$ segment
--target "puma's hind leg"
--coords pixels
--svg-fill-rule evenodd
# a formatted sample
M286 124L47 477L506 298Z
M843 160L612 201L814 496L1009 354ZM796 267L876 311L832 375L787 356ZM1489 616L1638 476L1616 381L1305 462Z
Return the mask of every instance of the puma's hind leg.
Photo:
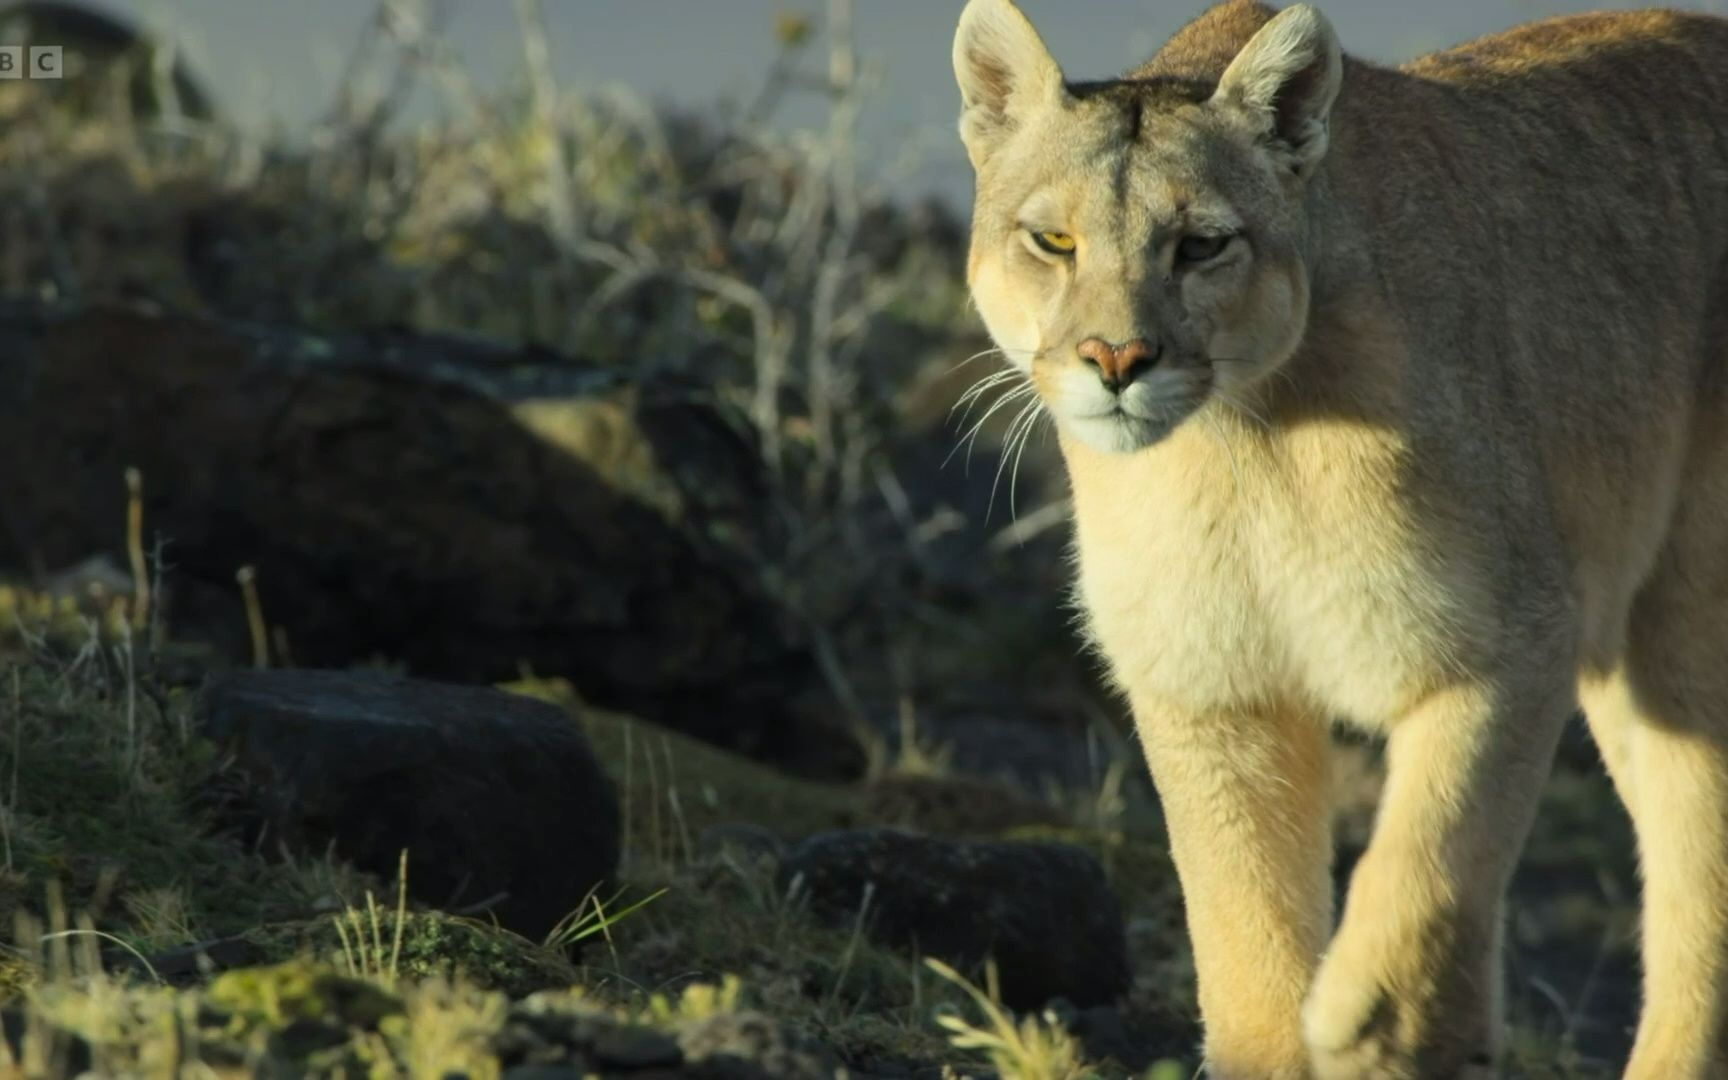
M1604 676L1583 679L1580 696L1592 730L1635 825L1644 881L1642 923L1644 1005L1626 1076L1635 1080L1728 1078L1728 1031L1723 1024L1728 998L1728 586L1728 576L1695 575L1670 562L1634 606L1631 642L1620 668Z

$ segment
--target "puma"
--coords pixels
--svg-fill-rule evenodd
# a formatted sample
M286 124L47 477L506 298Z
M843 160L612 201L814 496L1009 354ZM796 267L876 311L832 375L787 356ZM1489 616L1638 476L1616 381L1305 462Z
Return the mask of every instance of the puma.
M1581 706L1637 829L1643 876L1644 1009L1626 1075L1644 1080L1728 1076L1728 62L1728 20L1673 12L1593 14L1542 21L1389 69L1344 56L1333 28L1315 8L1229 0L1189 23L1150 62L1115 81L1070 83L1011 0L970 0L954 41L963 140L977 177L968 280L988 332L1054 421L1072 487L1080 601L1092 639L1132 709L1162 804L1187 907L1210 1075L1229 1079L1489 1076L1498 1060L1501 903L1565 722ZM1389 770L1373 836L1335 921L1329 867L1328 738L1334 720L1385 735Z

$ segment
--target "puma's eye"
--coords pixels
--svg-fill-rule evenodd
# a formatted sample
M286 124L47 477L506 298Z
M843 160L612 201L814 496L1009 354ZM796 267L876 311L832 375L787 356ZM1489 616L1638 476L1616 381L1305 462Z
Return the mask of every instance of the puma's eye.
M1072 235L1065 233L1053 231L1033 231L1031 234L1034 241L1041 249L1050 254L1061 256L1072 255L1076 248L1076 241Z
M1178 244L1177 255L1180 262L1188 264L1197 264L1207 262L1219 256L1225 249L1232 238L1230 235L1190 235L1182 239Z

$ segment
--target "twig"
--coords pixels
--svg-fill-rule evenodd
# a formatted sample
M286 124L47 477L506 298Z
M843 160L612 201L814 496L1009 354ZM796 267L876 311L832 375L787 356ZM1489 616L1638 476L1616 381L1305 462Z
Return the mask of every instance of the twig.
M256 584L256 569L249 565L240 568L235 576L242 593L253 652L253 664L256 669L263 670L269 667L269 645L265 619Z
M128 467L124 474L128 494L127 527L126 541L131 575L133 579L133 609L131 613L131 626L134 631L141 631L149 624L151 615L151 584L143 543L143 508L142 473L135 467Z

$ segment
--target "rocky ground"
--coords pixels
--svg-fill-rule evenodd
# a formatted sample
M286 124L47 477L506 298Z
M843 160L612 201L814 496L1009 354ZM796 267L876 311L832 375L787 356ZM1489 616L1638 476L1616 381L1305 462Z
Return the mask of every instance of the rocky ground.
M1178 912L1157 838L1132 835L1125 815L1032 795L1004 783L932 773L911 753L850 784L800 779L684 735L581 703L563 682L534 681L496 690L421 682L382 672L234 671L185 688L37 643L8 646L4 899L20 927L6 964L8 1050L30 1075L127 1072L200 1062L222 1071L329 1074L361 1069L519 1076L716 1070L727 1075L904 1075L995 1060L1006 1070L1055 1075L1110 1060L1118 1074L1180 1059L1192 1039L1170 921Z
M520 679L496 689L413 680L383 670L226 670L190 680L122 646L67 642L40 597L10 588L0 598L24 632L0 649L2 903L18 926L3 963L5 1054L26 1076L139 1073L205 1067L226 1075L573 1075L878 1076L1192 1076L1196 1034L1179 896L1151 802L1133 760L1094 747L1091 781L1027 783L1008 722L1003 760L963 770L952 747L910 725L854 780L803 778L689 735L584 702L564 679ZM1610 1076L1635 1004L1627 830L1579 739L1556 777L1509 913L1511 1008L1517 1076ZM1340 745L1345 843L1363 836L1376 782L1371 750Z

